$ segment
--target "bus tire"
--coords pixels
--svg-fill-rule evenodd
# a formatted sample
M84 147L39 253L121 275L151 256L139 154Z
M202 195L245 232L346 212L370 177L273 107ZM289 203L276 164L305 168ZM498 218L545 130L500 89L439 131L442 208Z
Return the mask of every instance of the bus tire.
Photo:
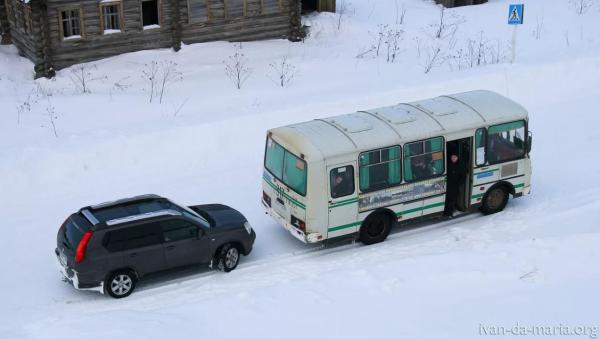
M503 210L507 204L509 196L509 193L507 189L504 185L497 185L488 190L483 197L480 209L484 215L494 214Z
M377 214L372 214L366 218L361 227L359 231L359 239L364 245L369 245L381 242L385 240L389 234L394 221L387 213L375 213Z

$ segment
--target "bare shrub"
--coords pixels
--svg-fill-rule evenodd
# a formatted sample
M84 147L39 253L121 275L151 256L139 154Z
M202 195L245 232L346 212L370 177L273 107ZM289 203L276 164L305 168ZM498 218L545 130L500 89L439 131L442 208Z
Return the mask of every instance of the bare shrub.
M465 22L464 17L452 12L449 15L444 6L440 5L439 6L440 9L438 18L436 22L429 25L431 32L431 36L437 39L444 39L455 34L461 24Z
M189 98L185 98L181 103L181 104L177 106L173 106L173 117L176 117L180 112L189 100Z
M149 94L149 100L150 104L157 96L160 104L162 103L165 93L172 84L183 80L183 74L178 69L178 64L172 61L152 61L148 64L145 64L144 68L142 71L142 78L146 81Z
M396 28L390 28L389 25L381 24L378 27L378 32L374 35L372 35L373 41L369 47L361 49L355 57L361 59L369 55L371 55L376 58L385 51L386 61L389 63L394 63L401 50L400 45L403 39L403 30ZM382 51L382 46L385 49Z
M178 69L178 64L172 61L166 61L161 63L161 67L159 71L159 85L158 89L159 97L159 103L162 103L164 95L168 89L173 83L178 82L183 80L183 74Z
M543 28L544 22L544 17L542 16L541 18L537 16L536 17L536 25L533 31L533 35L536 40L540 40Z
M580 15L585 14L593 4L595 0L570 0L569 2L571 6L575 9L576 13Z
M58 138L58 135L56 125L56 121L58 118L58 116L53 105L49 102L48 108L47 106L46 109L46 113L45 115L47 119L47 124L44 124L40 127L44 127L50 129L55 137Z
M38 104L39 101L45 98L52 96L52 91L47 88L43 86L38 82L36 82L35 85L28 94L26 98L18 103L16 107L17 117L17 124L20 124L22 115L25 113L31 112L33 107Z
M97 66L95 65L80 64L70 69L70 75L69 77L75 87L76 91L82 94L91 93L90 84L93 82L107 79L107 76L95 76L94 73L97 69Z
M245 56L241 51L241 44L240 47L236 47L235 53L228 57L228 59L223 61L225 68L225 72L227 76L237 89L241 89L243 85L252 73L252 69L247 66L248 59Z
M386 32L386 37L384 42L386 46L387 56L386 61L389 63L394 63L400 51L400 44L402 40L403 31L396 29L391 29Z
M454 61L454 65L458 70L467 68L471 68L491 64L497 64L508 60L506 48L502 44L500 40L487 40L482 30L477 39L467 39L463 47L456 50L454 54L449 58Z
M423 53L424 57L424 61L422 65L425 72L425 74L430 73L433 68L441 66L445 61L445 57L442 52L442 47L439 45L431 45L424 49Z
M155 95L157 84L157 80L158 82L157 76L159 69L159 65L157 61L152 61L149 63L144 65L144 69L142 71L142 77L146 82L147 86L147 90L149 93L149 100L150 104L153 100Z
M407 10L404 3L403 2L400 8L397 1L399 0L395 0L395 13L396 13L395 17L395 21L396 25L403 25L405 21L405 17Z
M288 61L288 56L284 56L280 61L273 63L269 64L270 68L270 72L267 76L277 85L281 87L288 87L292 84L296 77L298 73L296 67Z
M115 81L109 91L109 95L112 100L113 93L118 92L125 92L130 86L131 88L131 84L126 81L131 77L127 76Z
M342 23L346 16L348 11L348 5L346 1L347 0L340 0L340 4L338 9L337 10L338 15L337 20L337 28L338 32L341 29Z

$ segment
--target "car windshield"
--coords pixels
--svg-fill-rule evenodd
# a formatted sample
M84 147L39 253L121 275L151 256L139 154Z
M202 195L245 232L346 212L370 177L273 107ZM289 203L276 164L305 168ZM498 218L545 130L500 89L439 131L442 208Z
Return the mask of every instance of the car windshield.
M210 224L208 220L202 216L200 215L190 208L184 205L181 205L174 202L170 201L175 208L172 208L179 211L184 215L189 218L198 222L203 226L207 228L210 228Z
M306 196L307 176L307 168L306 161L297 157L269 137L267 139L265 157L265 167L269 172L286 185L297 193L303 196Z

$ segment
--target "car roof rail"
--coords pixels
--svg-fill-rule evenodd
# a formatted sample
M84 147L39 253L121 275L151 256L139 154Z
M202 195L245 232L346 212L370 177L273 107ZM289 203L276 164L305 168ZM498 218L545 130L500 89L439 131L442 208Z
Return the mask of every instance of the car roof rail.
M183 214L178 211L170 209L165 210L157 211L124 217L115 219L109 220L105 222L107 226L112 226L134 221L143 220L156 217L169 215L174 216L180 216Z
M162 199L162 197L158 195L154 194L146 194L144 195L140 195L132 197L115 200L102 203L90 206L90 210L95 210L103 208L115 206L131 202L148 199Z
M98 224L99 224L99 220L93 215L89 209L86 208L81 210L81 214L94 226Z

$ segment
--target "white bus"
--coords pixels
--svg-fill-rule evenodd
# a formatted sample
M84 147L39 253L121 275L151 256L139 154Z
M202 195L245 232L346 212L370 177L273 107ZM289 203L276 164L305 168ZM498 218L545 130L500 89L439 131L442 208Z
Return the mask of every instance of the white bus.
M262 202L269 214L295 237L304 242L311 243L353 234L366 245L382 241L389 235L390 228L406 220L444 213L446 200L456 203L449 208L464 212L477 208L487 215L503 210L510 196L519 197L530 193L531 168L529 154L531 146L531 135L528 131L528 112L512 100L493 92L480 90L445 96L300 123L268 130L264 161ZM450 153L457 155L464 174L462 180L447 181L447 170ZM448 198L447 192L456 192Z

